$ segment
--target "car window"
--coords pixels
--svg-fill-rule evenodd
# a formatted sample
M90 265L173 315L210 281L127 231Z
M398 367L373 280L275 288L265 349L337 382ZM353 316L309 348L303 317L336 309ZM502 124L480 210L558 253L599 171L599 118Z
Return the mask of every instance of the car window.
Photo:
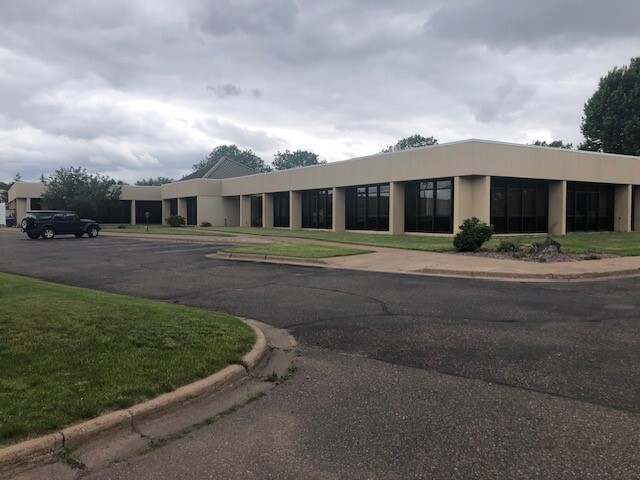
M67 221L74 221L78 220L78 218L76 214L71 213L67 213L66 215L65 213L65 217Z
M41 214L37 214L36 217L39 220L51 220L52 218L52 214L50 213L39 213Z
M58 221L62 221L64 217L64 214L60 213L57 213L53 214L53 219Z

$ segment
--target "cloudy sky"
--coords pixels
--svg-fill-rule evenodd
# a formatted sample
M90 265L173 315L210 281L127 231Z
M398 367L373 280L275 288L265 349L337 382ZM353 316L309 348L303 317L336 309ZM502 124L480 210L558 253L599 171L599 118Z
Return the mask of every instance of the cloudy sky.
M198 0L100 1L0 0L0 181L11 181L18 171L25 180L36 180L63 165L84 166L91 173L100 173L129 182L158 175L179 178L217 145L234 144L254 151L269 163L278 149L308 149L329 162L369 154L414 133L435 137L442 143L476 137L518 143L558 139L578 144L583 103L594 93L600 77L640 53L639 0L425 0L419 1L343 0Z

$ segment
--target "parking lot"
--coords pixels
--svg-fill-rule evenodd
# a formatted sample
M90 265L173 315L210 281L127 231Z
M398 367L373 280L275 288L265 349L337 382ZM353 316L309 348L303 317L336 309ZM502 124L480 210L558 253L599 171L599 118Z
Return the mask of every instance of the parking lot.
M0 270L57 282L229 312L286 328L301 342L300 369L293 378L259 401L224 419L150 453L98 472L88 472L88 478L251 478L472 478L636 478L640 476L640 388L640 278L570 283L531 283L436 278L225 261L204 258L221 245L181 242L148 241L101 236L95 239L60 238L34 241L10 229L0 231Z

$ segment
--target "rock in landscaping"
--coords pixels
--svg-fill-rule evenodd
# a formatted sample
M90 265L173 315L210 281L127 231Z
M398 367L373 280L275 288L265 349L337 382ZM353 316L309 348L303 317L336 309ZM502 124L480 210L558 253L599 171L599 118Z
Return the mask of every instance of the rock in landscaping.
M544 256L551 256L559 254L561 248L560 244L551 238L551 236L547 236L546 240L542 243L533 243L529 251L529 255L537 257Z

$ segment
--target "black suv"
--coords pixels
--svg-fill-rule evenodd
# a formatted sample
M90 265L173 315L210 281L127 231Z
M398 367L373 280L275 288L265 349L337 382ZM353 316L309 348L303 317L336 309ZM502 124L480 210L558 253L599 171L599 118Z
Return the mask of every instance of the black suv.
M43 210L41 211L28 211L21 223L21 230L27 233L28 237L32 239L36 239L41 236L44 239L52 239L55 235L72 234L80 239L85 233L89 237L96 237L101 228L95 220L81 219L76 213L69 211Z

